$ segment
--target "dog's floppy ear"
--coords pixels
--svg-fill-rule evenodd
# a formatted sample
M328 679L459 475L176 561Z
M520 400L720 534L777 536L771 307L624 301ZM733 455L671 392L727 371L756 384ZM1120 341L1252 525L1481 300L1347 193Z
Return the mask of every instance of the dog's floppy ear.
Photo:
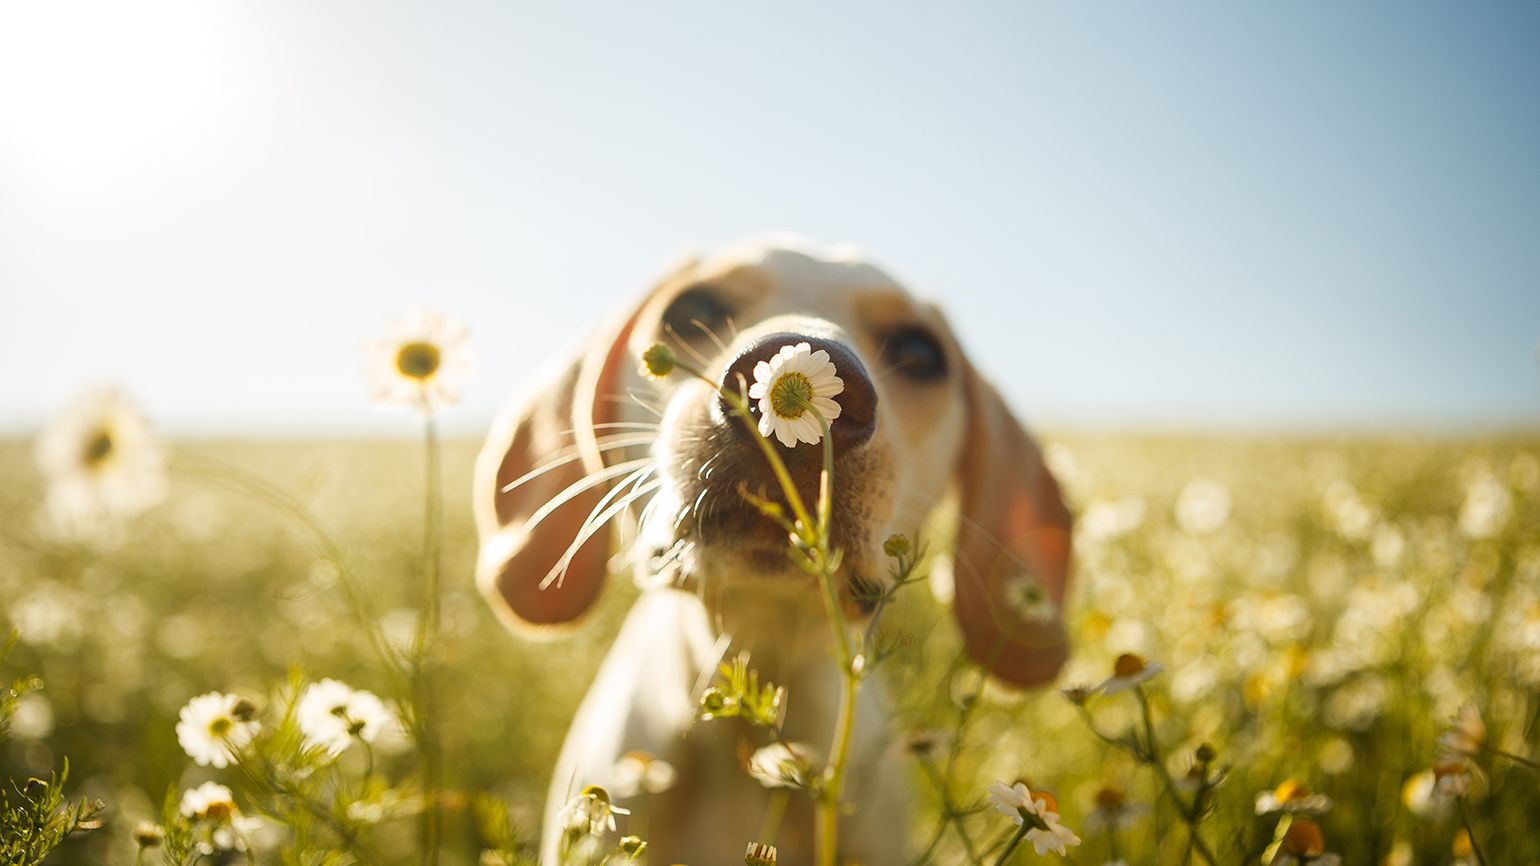
M595 426L620 420L625 411L626 373L637 365L628 343L641 304L601 330L576 359L503 411L477 459L474 478L474 508L481 544L477 567L477 584L507 622L537 633L575 621L588 611L604 586L612 539L607 529L596 532L573 554L561 580L546 582L612 483L597 483L552 510L547 503L604 466ZM581 455L530 477L535 470L574 455Z
M1068 655L1068 640L1060 612L1069 581L1071 549L1071 516L1036 444L1015 419L994 387L965 361L967 434L958 469L962 512L954 557L955 611L969 656L1003 681L1022 687L1052 681Z

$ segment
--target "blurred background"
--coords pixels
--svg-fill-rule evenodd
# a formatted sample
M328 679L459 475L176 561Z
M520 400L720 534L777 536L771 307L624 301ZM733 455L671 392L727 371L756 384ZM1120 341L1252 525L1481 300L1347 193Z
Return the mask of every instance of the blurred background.
M971 353L1038 432L1078 517L1071 682L1097 682L1120 652L1137 652L1170 665L1151 693L1173 774L1186 773L1198 743L1213 743L1229 769L1210 832L1250 864L1280 824L1253 814L1253 797L1292 777L1337 803L1318 819L1346 863L1469 863L1472 837L1434 786L1440 734L1463 705L1480 707L1497 748L1527 756L1540 731L1540 125L1540 6L1524 4L842 4L174 3L0 2L0 409L0 629L21 641L0 676L39 673L0 747L0 777L46 774L70 756L74 791L107 801L108 829L61 849L61 863L134 863L133 825L183 789L236 777L191 763L173 729L190 696L218 689L277 705L290 670L389 694L358 618L399 647L410 644L423 591L423 459L417 420L370 406L363 349L403 308L428 303L467 322L480 363L461 404L444 412L444 706L451 811L445 862L475 863L492 840L472 826L465 796L494 795L531 832L560 736L635 590L618 578L598 617L560 644L510 638L469 584L476 549L467 493L474 450L500 404L685 253L773 229L859 246L920 293L939 300ZM1128 831L1134 863L1177 863L1176 819L1151 775L1105 749L1058 694L984 691L954 777L957 802L977 803L989 781L1026 775L1058 792L1067 821L1084 828L1108 785L1155 811ZM87 385L117 383L150 419L146 487L94 536L57 537L38 516L60 486L35 460L33 437ZM919 589L891 615L895 633L915 639L891 668L899 727L954 724L979 683L958 684L949 614ZM1523 863L1536 859L1534 775L1485 752L1471 759L1474 839ZM345 598L315 528L329 534L367 591L363 610ZM407 791L420 765L400 741L369 768ZM412 856L413 822L386 817L366 832L382 849ZM957 839L946 839L935 862L964 862ZM1112 852L1087 828L1086 863ZM993 813L969 818L981 838L997 834ZM934 824L930 811L911 823L919 847ZM1108 706L1104 724L1128 725L1129 707ZM356 751L337 772L362 772Z
M1540 328L1540 105L1539 10L1525 4L1359 4L1302 8L1189 3L1112 9L1062 4L667 4L147 3L11 3L0 8L0 364L14 372L0 390L0 430L25 434L84 381L124 384L165 431L226 435L396 434L400 426L369 412L358 386L357 346L389 315L410 303L434 303L470 322L484 365L452 429L475 436L535 359L561 350L685 251L772 229L856 244L947 309L968 344L1028 418L1063 425L1332 429L1511 428L1540 420L1536 351Z

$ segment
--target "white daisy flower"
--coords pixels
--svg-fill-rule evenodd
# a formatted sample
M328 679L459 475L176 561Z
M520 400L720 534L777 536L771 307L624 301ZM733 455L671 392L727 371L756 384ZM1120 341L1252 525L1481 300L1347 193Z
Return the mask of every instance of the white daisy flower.
M337 680L328 678L308 685L302 694L296 708L296 719L308 746L324 748L333 755L340 755L356 739L372 743L395 717L379 697L368 691L356 690Z
M754 752L748 763L748 773L766 788L806 788L812 779L810 751L807 746L799 743L773 743Z
M185 817L200 821L223 822L230 820L237 811L232 792L228 787L209 780L196 788L185 790L180 802L180 813Z
M139 409L113 388L97 388L84 393L49 424L36 441L35 461L48 482L43 515L51 530L68 537L84 537L115 518L131 516L160 502L165 497L164 452Z
M218 851L246 850L248 837L263 828L264 824L260 818L243 816L235 804L231 790L226 786L210 781L184 792L179 807L180 814L191 820L207 826L207 837L195 843L197 850L204 855L210 855Z
M613 804L606 789L599 786L588 786L562 808L560 818L562 825L568 830L596 836L617 829L614 814L629 815L629 810Z
M808 342L783 347L770 360L757 363L754 369L754 382L747 391L749 398L758 400L761 416L758 426L759 432L767 438L773 435L786 447L793 447L800 442L816 445L822 437L822 428L810 408L830 424L841 414L841 407L833 398L843 392L844 386L826 350L812 351Z
M386 334L367 346L367 370L371 397L378 405L405 407L428 418L459 402L463 387L474 373L475 356L468 330L462 323L440 311L419 307L411 310L388 326Z
M1487 729L1477 707L1472 704L1465 704L1461 708L1458 716L1452 720L1452 726L1439 737L1439 745L1444 749L1457 754L1474 757L1484 749L1487 738Z
M189 756L200 765L224 768L234 762L236 753L251 741L261 726L254 720L255 706L250 700L234 695L217 692L209 692L191 699L179 712L179 720L175 728L179 744Z
M1164 670L1164 665L1158 662L1148 662L1137 654L1126 653L1117 657L1114 663L1114 674L1098 686L1098 690L1106 694L1113 694L1127 690L1152 679Z
M1030 827L1024 837L1039 855L1051 850L1060 855L1066 854L1068 847L1078 846L1082 841L1074 832L1059 823L1058 805L1053 795L1045 791L1031 791L1025 783L1017 782L1013 786L998 780L990 786L988 800L998 811L1011 817L1018 826Z
M1281 812L1291 814L1320 815L1330 811L1333 802L1327 795L1312 793L1296 780L1288 779L1272 790L1259 793L1255 800L1255 812L1258 816Z
M677 771L670 763L646 752L633 751L625 754L611 769L611 786L618 797L625 798L634 797L641 793L658 794L671 788L677 777Z

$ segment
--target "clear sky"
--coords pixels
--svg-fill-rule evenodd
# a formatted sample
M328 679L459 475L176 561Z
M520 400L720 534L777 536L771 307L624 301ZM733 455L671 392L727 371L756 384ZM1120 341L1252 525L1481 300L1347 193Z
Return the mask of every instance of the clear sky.
M418 302L445 307L472 325L482 370L450 424L475 434L539 359L564 349L684 251L775 228L857 245L946 309L966 344L1026 417L1045 423L1204 428L1460 427L1540 424L1540 5L1523 3L997 4L861 2L697 3L71 2L0 2L0 400L0 432L28 432L84 384L118 381L170 432L262 435L410 432L410 420L370 409L361 382L359 348L393 313Z

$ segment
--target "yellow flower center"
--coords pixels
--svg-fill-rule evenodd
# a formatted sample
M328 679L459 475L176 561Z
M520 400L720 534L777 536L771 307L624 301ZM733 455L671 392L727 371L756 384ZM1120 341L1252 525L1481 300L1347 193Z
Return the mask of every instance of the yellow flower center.
M1297 799L1301 799L1309 796L1309 792L1304 786L1294 779L1288 779L1279 785L1273 793L1276 800L1280 802L1286 802Z
M810 407L814 392L810 380L801 372L789 372L780 376L771 387L769 395L772 409L779 417L787 419L799 418Z
M106 427L96 431L82 450L81 458L86 467L93 469L99 468L111 455L115 447L115 443L110 431Z
M211 734L217 738L223 738L228 734L233 726L233 720L227 717L219 717L212 720L209 725L209 730Z
M208 804L199 815L203 819L216 822L222 822L231 818L235 811L235 803L227 801L216 801Z
M1056 813L1060 812L1055 796L1048 792L1039 790L1031 792L1031 796L1033 800L1040 800L1044 801L1044 810Z
M1126 653L1117 657L1114 664L1114 676L1119 677L1128 677L1136 675L1144 671L1145 663L1141 656L1130 653Z
M399 372L405 377L420 380L427 380L439 369L441 362L441 352L437 346L429 342L418 341L405 344L398 350L396 365Z

